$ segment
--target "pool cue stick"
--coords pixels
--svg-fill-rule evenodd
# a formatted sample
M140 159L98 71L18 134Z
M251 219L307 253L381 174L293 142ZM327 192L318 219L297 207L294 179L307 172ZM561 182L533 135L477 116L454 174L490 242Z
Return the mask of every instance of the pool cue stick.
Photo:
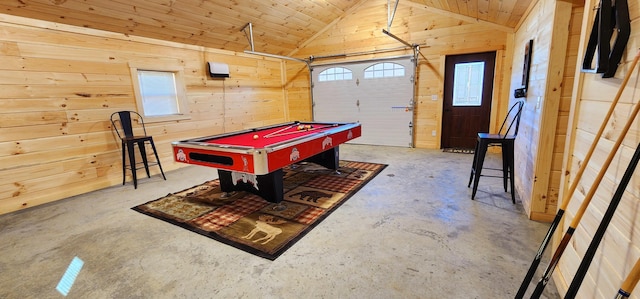
M630 295L633 290L640 279L640 257L636 262L634 266L622 284L616 296L615 295L615 299L627 299Z
M577 212L554 254L550 263L547 268L543 277L537 285L531 298L539 298L551 276L552 273L558 263L560 258L567 246L575 230L595 193L597 188L600 183L630 128L640 110L640 101L635 106L627 122L621 132L613 147L596 178L591 186L589 191L585 197Z
M570 285L565 296L565 299L571 299L575 297L594 257L600 243L603 238L608 226L612 219L621 200L627 186L632 177L640 159L640 144L639 144L618 186L606 211L590 244Z
M640 59L640 51L638 51L627 73L624 78L620 87L596 135L592 144L574 178L572 183L567 191L564 195L563 200L559 209L533 260L527 273L524 278L514 299L522 299L531 281L542 258L544 251L550 242L553 235L562 218L574 193L590 159L595 150L597 144L603 133L626 86L632 74Z
M270 137L274 136L279 133L289 129L293 127L295 125L290 125L284 128L282 128L274 132L264 135L265 139L266 137Z
M271 133L273 134L268 134L264 136L266 138L277 137L289 135L293 134L297 134L306 132L311 131L323 129L331 127L334 127L331 125L327 125L329 126L318 127L314 127L307 129L299 130L290 132L286 132L278 134L276 134L277 132Z
M268 136L268 138L274 137L287 136L285 135L299 134L304 133L309 131L318 130L314 128L311 129L307 129L296 131L280 133L281 134L272 135ZM267 137L266 135L264 136ZM318 129L320 129L319 127Z

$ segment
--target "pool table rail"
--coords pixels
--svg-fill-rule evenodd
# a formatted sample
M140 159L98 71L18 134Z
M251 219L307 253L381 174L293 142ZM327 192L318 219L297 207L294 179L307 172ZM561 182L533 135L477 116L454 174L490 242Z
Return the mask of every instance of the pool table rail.
M266 145L261 147L232 144L216 143L216 139L220 139L235 136L241 134L253 134L262 130L301 124L305 122L292 122L283 124L204 137L172 142L176 161L189 164L194 164L228 170L261 175L269 173L283 167L305 159L338 146L340 144L361 136L360 123L317 123L307 122L307 124L318 125L326 125L330 127L306 133L300 136L292 136L286 140Z

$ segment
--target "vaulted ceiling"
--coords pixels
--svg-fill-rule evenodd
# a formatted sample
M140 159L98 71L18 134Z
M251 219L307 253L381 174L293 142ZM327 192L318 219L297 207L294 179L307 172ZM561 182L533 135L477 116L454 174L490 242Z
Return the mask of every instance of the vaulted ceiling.
M355 12L363 2L376 0L1 0L0 5L0 13L120 33L240 52L249 49L249 39L251 35L247 24L251 23L255 49L265 52L282 55L291 53L306 41L349 14ZM494 24L508 28L515 28L525 13L532 0L387 0L384 6L385 15L392 13L395 5L412 5L451 15ZM378 21L383 24L387 24L387 19Z

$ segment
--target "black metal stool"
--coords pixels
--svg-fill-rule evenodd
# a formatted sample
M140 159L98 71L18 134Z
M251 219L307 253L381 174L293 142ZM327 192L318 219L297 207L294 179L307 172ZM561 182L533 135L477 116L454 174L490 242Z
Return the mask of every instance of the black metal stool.
M111 117L111 121L114 129L121 140L122 156L123 186L125 184L126 174L126 168L131 169L134 186L137 190L137 170L144 167L147 175L150 179L149 165L158 165L164 180L166 180L153 140L152 136L147 135L143 119L140 114L134 111L120 111L112 114ZM131 119L132 114L138 117L144 135L140 136L134 136L133 127ZM153 150L156 160L157 161L149 163L146 152L145 143L149 142ZM135 145L137 144L143 161L141 162L143 166L138 167L138 164L135 160ZM129 160L129 166L126 165L125 150L128 154ZM117 114L118 118L113 117ZM117 125L118 122L120 126Z
M474 199L477 191L480 176L497 177L503 177L504 191L507 192L508 180L510 183L512 202L515 203L514 172L514 149L515 141L518 131L524 101L518 101L509 110L506 117L501 126L498 134L478 133L477 141L474 156L468 187L473 183L472 195L471 198ZM482 175L483 166L487 150L492 146L500 146L502 149L502 176L486 175ZM509 134L512 128L514 129L514 134ZM506 123L510 123L504 132ZM499 170L501 169L486 168L493 170Z

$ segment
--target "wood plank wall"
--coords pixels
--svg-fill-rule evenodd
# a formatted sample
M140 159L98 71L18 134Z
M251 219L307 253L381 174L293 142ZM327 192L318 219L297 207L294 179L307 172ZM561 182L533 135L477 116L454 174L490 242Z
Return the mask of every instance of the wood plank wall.
M288 61L283 62L286 66L285 73L286 77L285 84L285 92L287 100L289 117L291 120L298 121L312 121L313 119L311 106L310 83L309 69L304 63Z
M582 29L582 22L584 11L584 6L580 5L573 5L567 42L566 58L564 68L564 76L562 82L562 87L558 112L556 135L553 150L552 171L548 193L552 195L545 205L544 213L548 215L555 214L562 199L560 197L562 186L568 176L564 174L564 164L565 149L567 145L569 118L571 110L572 97L575 89L576 69L577 64L581 63L582 59L578 57L578 51L580 44L580 40Z
M286 103L283 91L284 74L282 61L237 53L127 36L4 15L0 15L0 134L0 214L119 184L122 180L119 142L110 129L109 115L118 110L136 110L136 105L128 62L181 65L184 69L189 120L148 124L148 132L154 137L165 171L184 166L173 162L171 146L172 141L286 121ZM213 80L208 77L205 69L207 60L229 63L231 78L224 80ZM125 188L133 188L130 182Z
M169 145L170 141L290 120L308 120L312 119L308 69L303 63L270 59L243 54L112 34L99 31L2 15L0 37L4 72L0 82L5 91L2 96L2 117L12 124L0 124L1 173L0 188L0 214L117 184L121 181L119 146L110 130L107 118L113 111L136 108L127 63L132 62L153 62L183 65L191 120L174 123L152 124L150 130L159 144L161 159L167 170L181 166L173 164ZM417 100L414 118L415 146L422 148L440 148L444 55L490 51L498 51L496 82L491 127L497 129L506 109L512 48L508 47L512 37L511 29L479 22L410 2L401 2L390 31L408 41L422 45L416 86ZM291 54L300 57L358 52L403 47L400 43L380 32L386 25L386 0L362 2L320 34L311 38L305 47ZM203 65L209 60L229 63L232 77L224 81L208 79ZM74 178L63 180L69 184L59 186L60 179L51 173ZM388 55L406 55L412 51L402 50ZM372 58L380 55L363 55L356 59ZM60 146L41 147L54 141Z
M398 6L393 23L389 31L407 42L420 45L416 91L416 106L414 112L414 145L419 148L440 148L440 140L444 71L444 59L445 55L492 51L498 51L497 63L498 71L495 80L492 128L499 127L506 109L508 94L510 70L510 49L506 48L512 29L491 25L483 24L408 1L401 1ZM387 29L387 1L383 0L366 1L322 33L312 38L301 48L290 54L296 57L305 58L311 56L333 55L359 53L403 47L401 43L382 33L382 29ZM310 117L311 102L297 91L289 92L289 103L292 119ZM411 55L413 51L407 50L401 51L358 55L340 59L317 60L313 63L328 63L361 60L386 56ZM287 62L289 83L293 86L302 86L309 81L308 72L301 72L299 64Z
M530 219L550 222L555 214L561 181L562 162L566 133L568 106L573 87L569 82L573 76L576 56L575 38L580 34L581 26L575 26L576 19L581 20L581 14L572 12L572 5L567 2L551 0L540 0L535 3L515 34L515 51L511 76L511 90L521 86L524 60L524 49L529 40L533 40L532 62L530 72L529 87L526 98L515 99L512 94L511 102L524 99L525 103L519 135L516 140L515 156L517 165L521 165L516 174L516 188Z
M415 120L415 146L419 148L440 148L444 62L445 55L496 50L498 55L491 128L494 132L504 117L505 112L514 101L513 90L520 87L525 42L534 38L534 50L529 92L527 98L516 149L516 164L520 166L516 175L517 191L531 219L549 222L555 214L562 177L562 163L578 42L580 34L581 11L572 11L572 6L567 2L541 1L535 3L515 35L487 25L454 18L450 15L424 7L402 3L398 7L391 32L412 43L422 44L417 76ZM293 53L298 57L365 52L371 50L371 45L375 45L375 49L389 49L402 45L380 32L386 26L385 1L369 1L327 30ZM404 52L349 57L351 60L410 53ZM294 69L301 85L309 80L298 68ZM295 102L298 107L312 104L306 99L294 100L290 97L290 105ZM343 60L334 59L328 62L339 62ZM502 38L493 38L497 33Z
M305 65L235 53L107 33L87 29L0 15L0 163L0 214L21 209L121 183L119 142L115 139L107 119L113 111L135 108L128 62L148 62L177 64L184 67L190 119L186 121L151 124L150 129L156 140L166 171L183 166L172 162L170 141L296 119L311 120L308 72ZM512 90L520 81L524 41L534 38L534 57L532 84L518 141L517 163L523 167L518 178L518 191L525 205L533 206L531 196L540 159L541 113L554 109L554 131L545 135L553 142L552 151L542 154L550 163L545 171L550 179L538 192L548 194L540 205L546 214L555 214L556 180L561 175L560 197L583 159L602 118L618 88L635 51L640 47L640 3L629 0L633 35L616 78L607 79L577 71L572 61L581 59L597 0L586 0L583 20L578 22L583 11L573 8L565 50L563 76L547 83L552 54L562 52L554 47L555 24L565 24L556 13L559 4L553 0L539 0L515 34L504 28L476 22L412 3L400 2L391 32L410 42L421 44L415 113L416 147L438 149L442 108L443 64L445 55L498 50L498 71L492 116L494 128L500 122L512 98ZM636 171L579 294L579 298L612 297L640 253L640 170ZM380 32L386 25L386 0L364 1L337 22L290 55L301 57L394 48L402 45ZM640 141L640 121L636 120L606 175L554 274L554 279L562 294L571 280L634 149ZM640 85L636 70L571 202L558 233L563 234L603 163L631 108L639 103ZM232 77L226 80L210 80L204 67L207 60L229 63ZM563 172L558 173L558 154L561 147L565 147ZM561 79L562 92L547 89ZM363 55L358 60L381 55ZM536 108L538 95L541 99L540 108ZM547 106L551 98L558 102Z
M621 80L629 71L629 66L640 47L640 3L636 1L628 1L631 20L631 37L615 78L602 79L599 74L575 72L575 82L576 88L572 99L565 162L566 181L563 190L575 179L573 175L584 161L585 154L594 142L594 138L616 94L622 85ZM636 169L619 205L576 298L613 298L633 265L640 256L640 190L640 169ZM627 166L633 153L640 142L640 121L636 118L614 158L588 207L559 263L558 268L554 275L554 280L561 293L565 292L573 277ZM640 105L640 71L636 67L609 122L586 169L570 202L562 224L557 230L564 233L574 217L585 196L593 185L594 180L603 167L605 161L635 105ZM595 11L587 8L596 7L599 1L587 0L581 25L583 29L579 45L578 60L582 60L588 34L590 33ZM637 286L631 298L640 298Z

